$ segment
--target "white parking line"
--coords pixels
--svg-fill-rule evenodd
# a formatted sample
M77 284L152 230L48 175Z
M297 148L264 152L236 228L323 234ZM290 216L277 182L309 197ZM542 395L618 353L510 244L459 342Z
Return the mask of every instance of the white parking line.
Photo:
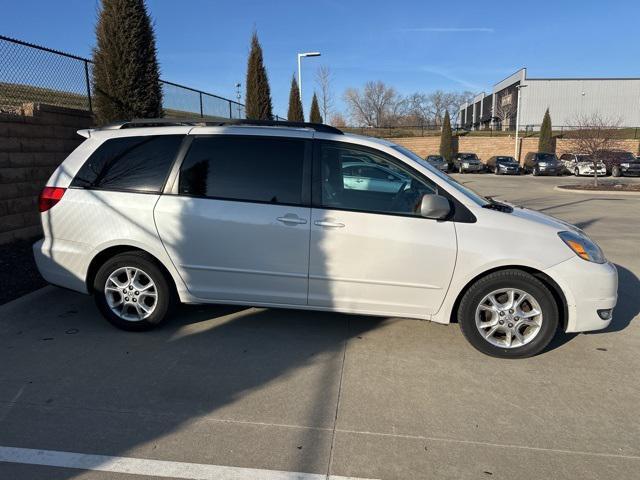
M270 470L181 462L86 454L59 451L9 447L0 446L0 462L16 463L118 473L132 474L193 480L368 480L360 478L318 474Z

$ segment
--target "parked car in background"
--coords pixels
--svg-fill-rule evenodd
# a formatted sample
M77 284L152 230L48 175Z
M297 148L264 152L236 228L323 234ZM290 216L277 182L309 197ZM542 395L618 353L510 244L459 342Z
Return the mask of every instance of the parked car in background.
M521 170L519 164L514 157L508 156L491 156L487 161L486 165L487 169L497 175L504 174L519 175Z
M524 169L525 173L531 173L535 176L542 175L562 175L564 168L555 154L539 152L530 152L526 154L524 162Z
M613 177L628 176L635 176L640 175L640 161L630 152L622 150L604 150L597 152L598 156L605 165L607 173L610 173Z
M387 140L350 135L327 125L247 120L208 124L202 121L148 119L81 131L86 138L61 164L47 182L38 201L44 236L33 248L39 271L48 282L94 296L98 309L113 325L126 330L150 330L167 319L176 303L211 303L299 309L422 319L447 324L456 320L468 342L485 354L508 358L528 357L543 351L561 327L567 332L598 330L608 327L617 299L617 271L594 241L576 227L542 213L485 198L435 168L415 153ZM386 192L369 182L364 189L345 188L345 173L363 175L356 169L378 165L379 172L398 171L407 179L396 191Z
M439 155L430 155L426 157L426 161L431 165L443 172L448 172L449 168L449 164L448 163L443 156Z
M591 156L583 154L565 153L559 159L567 173L577 176L594 176L596 172L598 176L606 176L606 168L604 163L600 161L597 165L597 169L594 170L594 163Z
M484 171L484 164L479 160L478 156L474 153L459 153L454 156L453 165L453 170L460 173L477 172L475 173Z
M343 185L344 189L364 190L389 193L397 193L403 184L410 182L410 177L405 176L387 167L370 162L366 163L362 162L342 162L342 169Z

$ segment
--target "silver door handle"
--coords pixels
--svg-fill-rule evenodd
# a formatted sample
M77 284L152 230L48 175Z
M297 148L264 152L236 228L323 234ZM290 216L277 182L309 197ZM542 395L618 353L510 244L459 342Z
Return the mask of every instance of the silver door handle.
M328 221L315 221L314 224L318 226L327 227L341 228L345 226L343 223Z
M286 224L306 224L308 220L294 216L288 216L284 215L286 216L278 217L275 219L279 221Z

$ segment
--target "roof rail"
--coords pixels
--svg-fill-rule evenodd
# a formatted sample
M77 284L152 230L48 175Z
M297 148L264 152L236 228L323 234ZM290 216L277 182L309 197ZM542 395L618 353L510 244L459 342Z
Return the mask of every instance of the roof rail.
M277 127L300 128L312 129L318 132L338 134L343 134L343 132L337 128L324 124L304 122L298 122L267 120L233 119L227 120L209 120L202 118L171 118L166 117L162 118L135 119L130 121L114 123L101 128L106 129L119 129L169 126L264 126Z
M221 122L217 125L223 126L228 125L265 126L299 128L303 128L315 130L315 131L324 133L343 134L341 130L335 127L329 125L318 123L302 122L284 121L239 119L237 120L232 120ZM212 124L215 122L207 122L207 126Z

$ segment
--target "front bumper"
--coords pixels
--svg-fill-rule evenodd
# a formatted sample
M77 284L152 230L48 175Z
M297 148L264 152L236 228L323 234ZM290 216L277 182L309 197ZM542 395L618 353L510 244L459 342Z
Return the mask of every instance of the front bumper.
M520 173L520 169L518 168L506 168L508 169L503 168L499 168L499 170L500 174L509 175L517 175Z
M627 168L621 167L621 171L623 175L634 176L640 176L640 168L635 166L633 167Z
M471 164L467 166L462 165L462 167L463 171L468 172L480 172L484 170L484 165L479 165Z
M594 176L594 169L590 167L578 167L579 174L581 175L590 176ZM597 175L600 176L606 176L606 168L599 168L597 171Z
M564 167L555 166L549 167L551 166L538 166L538 170L541 175L556 175L561 172L562 172L563 168Z
M605 329L611 323L611 317L607 320L602 320L597 313L598 310L611 309L615 307L617 300L618 274L614 265L610 263L598 264L585 261L577 256L543 271L548 275L559 285L563 292L567 303L568 316L565 328L565 332L579 332Z

